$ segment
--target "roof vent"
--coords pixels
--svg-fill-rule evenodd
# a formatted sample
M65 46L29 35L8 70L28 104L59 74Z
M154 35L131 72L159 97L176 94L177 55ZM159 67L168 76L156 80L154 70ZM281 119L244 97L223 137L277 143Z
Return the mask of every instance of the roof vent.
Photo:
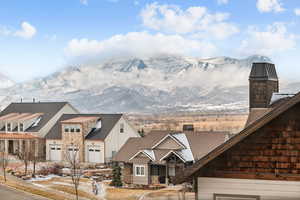
M184 124L183 127L183 131L194 131L194 125L192 124Z

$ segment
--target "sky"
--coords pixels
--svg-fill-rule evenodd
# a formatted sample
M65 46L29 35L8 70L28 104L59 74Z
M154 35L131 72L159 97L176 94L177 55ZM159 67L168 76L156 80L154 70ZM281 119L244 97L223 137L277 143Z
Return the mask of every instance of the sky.
M270 57L276 65L280 76L286 79L300 81L300 0L159 0L155 1L143 0L55 0L48 1L40 0L11 0L1 2L0 13L0 73L4 74L18 82L29 80L42 76L46 76L60 69L70 65L81 65L88 62L97 62L107 58L131 56L135 57L152 56L158 54L176 54L204 58L220 56L243 58L256 54L263 55Z

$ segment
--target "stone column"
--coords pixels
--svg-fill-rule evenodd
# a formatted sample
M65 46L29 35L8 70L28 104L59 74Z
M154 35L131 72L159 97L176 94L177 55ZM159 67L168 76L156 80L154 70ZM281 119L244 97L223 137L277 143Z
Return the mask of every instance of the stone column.
M4 140L5 144L5 153L8 154L8 149L9 141L6 139Z

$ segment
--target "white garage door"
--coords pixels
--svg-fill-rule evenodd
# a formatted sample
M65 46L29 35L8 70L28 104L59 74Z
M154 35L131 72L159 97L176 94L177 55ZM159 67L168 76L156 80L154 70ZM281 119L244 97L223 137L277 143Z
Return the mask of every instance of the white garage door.
M101 155L100 146L96 145L94 146L88 146L88 158L89 162L94 163L101 163Z
M61 161L61 145L57 144L50 144L50 160L53 161Z

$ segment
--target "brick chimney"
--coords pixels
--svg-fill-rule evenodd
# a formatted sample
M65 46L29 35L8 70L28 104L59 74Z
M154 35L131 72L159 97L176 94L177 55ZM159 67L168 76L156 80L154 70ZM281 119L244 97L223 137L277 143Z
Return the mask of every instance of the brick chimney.
M275 65L270 63L253 63L251 71L249 78L249 100L250 100L249 104L250 110L253 108L268 108L272 97L273 93L279 92L279 84L278 77L276 71Z

